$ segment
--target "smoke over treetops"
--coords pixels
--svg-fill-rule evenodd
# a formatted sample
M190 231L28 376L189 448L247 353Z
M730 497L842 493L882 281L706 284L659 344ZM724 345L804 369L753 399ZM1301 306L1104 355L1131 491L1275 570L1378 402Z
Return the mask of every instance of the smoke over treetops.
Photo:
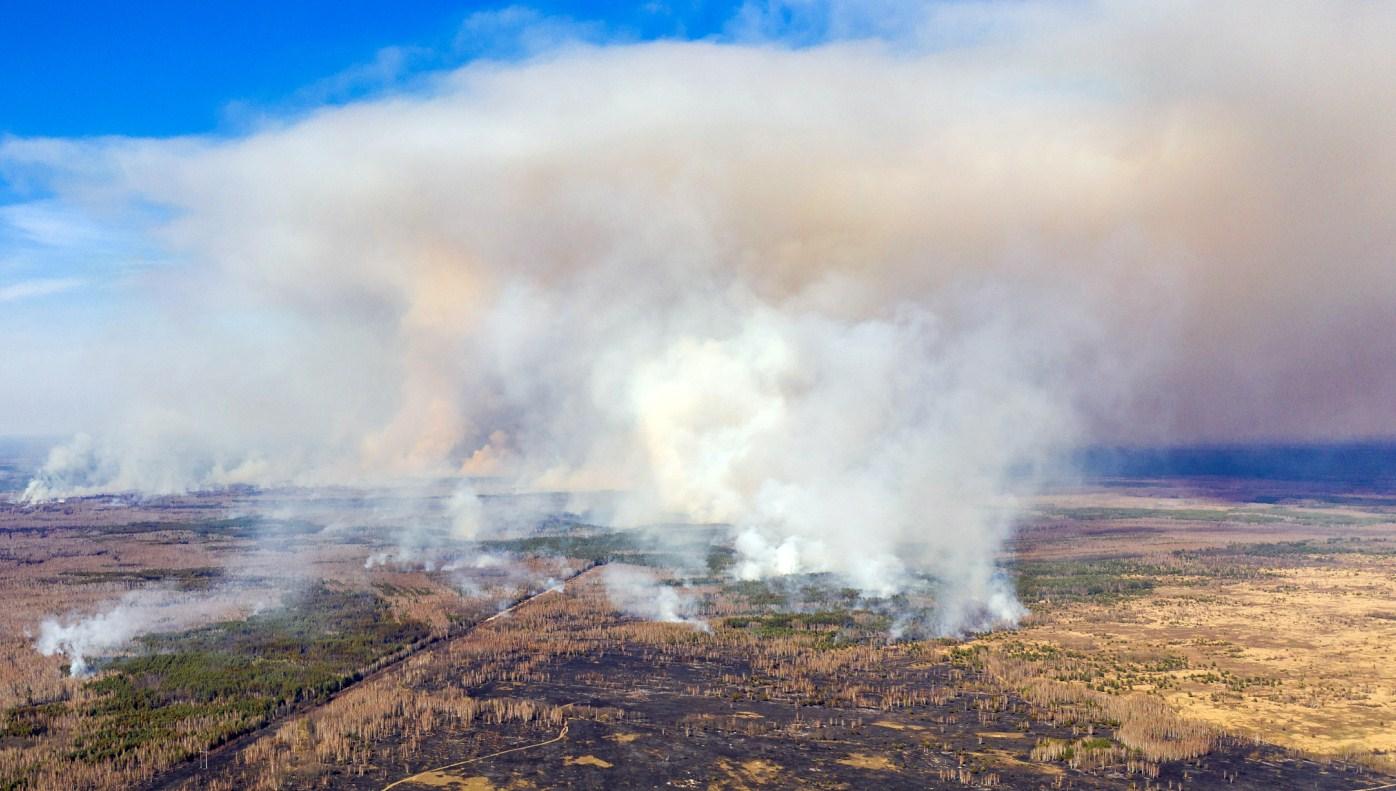
M161 260L113 281L112 320L88 338L101 360L84 370L103 395L83 407L85 435L57 451L27 492L33 498L118 489L168 491L235 483L355 483L423 475L492 475L529 488L625 490L621 522L673 517L734 525L742 577L836 571L870 594L891 594L922 570L951 583L949 630L1016 614L993 569L1021 496L1062 451L1082 442L1347 437L1395 432L1396 346L1369 342L1396 332L1396 271L1386 259L1396 236L1386 212L1396 197L1391 7L1373 4L1200 5L1165 20L1136 5L1086 5L954 5L895 41L845 41L794 49L763 42L564 45L521 63L474 63L396 93L270 123L238 136L179 139L5 140L0 165L54 193L35 206L130 227ZM1304 63L1282 41L1304 34Z

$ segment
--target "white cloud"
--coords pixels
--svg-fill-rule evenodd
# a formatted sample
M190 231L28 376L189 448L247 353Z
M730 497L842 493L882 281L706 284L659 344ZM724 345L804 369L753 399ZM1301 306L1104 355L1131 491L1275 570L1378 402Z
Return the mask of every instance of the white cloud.
M581 21L553 15L545 15L536 10L525 6L514 5L498 9L474 12L461 23L453 42L453 55L460 57L515 60L539 55L564 46L585 42L601 42L607 33L600 23Z
M85 285L85 281L75 278L48 278L46 279L35 279L0 285L0 303L11 302L37 298L57 294L75 289Z

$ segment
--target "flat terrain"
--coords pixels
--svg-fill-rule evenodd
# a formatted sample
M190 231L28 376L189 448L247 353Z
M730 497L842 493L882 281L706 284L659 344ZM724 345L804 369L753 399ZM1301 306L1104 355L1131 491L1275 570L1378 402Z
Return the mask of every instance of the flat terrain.
M1396 506L1380 493L1285 498L1279 483L1260 492L1213 480L1127 482L1042 496L1004 559L1031 614L1018 629L949 640L924 633L936 603L930 589L889 600L868 600L819 574L753 584L728 577L732 553L722 528L688 526L617 532L583 523L535 497L529 508L544 514L470 542L450 537L430 505L412 513L344 492L240 492L143 501L87 499L37 507L0 503L0 653L0 788L862 788L1374 788L1396 782L1396 668L1386 648L1396 643ZM58 626L70 641L46 656L37 648ZM71 677L79 651L88 675Z

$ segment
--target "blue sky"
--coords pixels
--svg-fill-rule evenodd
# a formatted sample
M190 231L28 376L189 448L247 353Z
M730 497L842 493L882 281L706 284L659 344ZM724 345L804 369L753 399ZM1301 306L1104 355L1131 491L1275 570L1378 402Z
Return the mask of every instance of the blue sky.
M532 2L526 6L429 0L407 2L354 2L350 0L240 0L146 0L136 3L113 0L3 0L0 10L0 135L68 137L102 135L162 136L210 132L236 125L242 112L279 108L303 100L345 100L366 89L366 80L385 47L400 57L391 64L395 71L446 67L482 54L499 56L498 43L483 38L507 33L507 23L543 19L619 39L703 38L720 32L739 4L728 0L662 3ZM469 28L467 21L482 13L502 23Z

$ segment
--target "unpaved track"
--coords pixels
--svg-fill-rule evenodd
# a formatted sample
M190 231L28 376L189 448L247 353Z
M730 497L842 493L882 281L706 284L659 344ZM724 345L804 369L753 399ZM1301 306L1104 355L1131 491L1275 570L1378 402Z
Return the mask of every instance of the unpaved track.
M565 577L556 585L518 600L506 608L455 633L429 640L375 671L364 676L321 699L297 706L259 726L199 756L172 767L136 789L141 791L174 788L184 781L200 777L209 771L211 762L225 760L266 733L292 719L312 713L352 690L387 674L412 657L447 646L456 640L465 639L482 626L506 616L526 604L558 591L568 583L607 562L603 560L593 562ZM563 733L558 738L565 734L567 726L564 722Z
M490 754L460 761L421 771L393 782L383 787L382 791L387 791L402 784L412 782L422 776L457 768L507 754L549 745L564 740L568 732L571 720L567 720L563 725L558 735L550 739L495 752Z

